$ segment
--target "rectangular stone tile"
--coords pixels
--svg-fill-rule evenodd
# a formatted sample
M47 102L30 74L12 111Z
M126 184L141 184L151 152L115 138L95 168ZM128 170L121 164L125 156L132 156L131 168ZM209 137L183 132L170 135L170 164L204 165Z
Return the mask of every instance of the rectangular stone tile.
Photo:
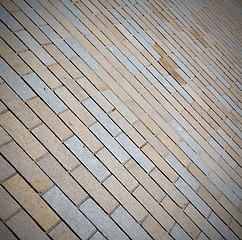
M210 172L210 167L206 164L207 163L203 161L200 156L193 151L191 147L186 144L185 141L183 141L178 144L178 145L185 154L190 158L192 162L198 166L201 171L206 175Z
M149 158L146 157L143 153L128 137L122 133L116 139L123 148L133 157L144 170L148 173L155 167L153 163L151 162Z
M128 190L129 191L131 191L137 187L138 183L134 177L121 165L118 161L107 149L103 148L103 149L99 151L96 155L100 160L109 170Z
M240 239L227 227L229 226L226 226L216 214L212 212L212 213L209 218L208 220L220 233L222 235L226 238L224 239Z
M211 210L207 205L188 185L180 178L179 178L175 184L175 185L192 204L199 210L204 217L208 217L211 212Z
M171 229L175 222L165 210L153 199L143 187L140 186L132 193L138 200L147 210L162 226L167 231L169 231Z
M229 227L230 227L230 228L239 238L241 236L242 232L241 226L236 220L232 219L232 221Z
M51 65L56 63L55 61L44 49L27 31L23 30L24 31L20 31L16 32L16 34L25 44L46 66Z
M56 88L55 92L60 99L66 104L69 109L73 111L76 116L87 126L92 124L97 121L92 117L92 116L82 105L72 94L70 91L68 91L66 87L61 87L57 89Z
M0 222L0 235L5 239L11 240L15 240L17 239L14 235L3 222Z
M29 240L33 239L40 240L45 240L50 239L39 227L34 221L26 212L22 211L18 213L9 220L6 223L6 224L16 235L19 239L24 239Z
M69 149L79 160L82 164L86 166L89 171L101 182L102 181L110 175L110 173L104 165L94 156L81 141L75 136L74 136L70 138L64 143Z
M75 4L66 0L61 0L61 1L71 12L73 14L78 18L82 18L86 16L84 14L77 6L73 5Z
M34 73L33 73L26 75L23 77L25 80L37 93L52 110L57 114L67 109L66 105L61 101L47 85Z
M124 231L131 239L145 239L143 240L151 239L151 238L146 232L130 215L122 206L119 206L112 214L111 216L113 219Z
M242 115L242 111L240 107L231 99L228 95L224 94L223 97L232 107L241 117Z
M43 173L42 171L25 152L14 142L10 142L10 143L0 148L1 153L12 165L28 182L37 192L42 192L44 191L53 185L52 181L50 180L48 176Z
M21 52L19 55L32 69L35 73L36 74L52 89L56 88L62 85L61 84L61 83L48 69L31 51L24 51L26 52ZM32 74L33 76L33 73Z
M99 139L109 150L118 160L122 163L126 162L130 157L128 153L124 150L112 136L98 123L95 123L89 128Z
M85 239L89 238L95 231L96 229L93 225L78 209L60 190L60 189L55 186L43 195L43 198L56 212L66 223L80 238Z
M3 183L4 188L8 189L7 190L18 202L35 220L46 232L49 229L59 221L58 217L51 209L40 197L27 183L20 175L15 175L15 176L11 178L7 181Z
M168 154L165 158L165 159L174 170L182 177L191 188L195 191L199 188L200 184L194 177L193 175L189 173L189 172L178 160L174 155L170 154Z
M240 203L241 203L241 201L232 191L217 175L213 172L209 174L208 177L221 191L236 207L239 207Z
M198 240L209 240L206 235L205 235L202 231L197 239Z
M73 113L69 110L60 114L60 117L70 129L74 132L77 137L79 137L82 142L94 153L101 149L103 146L103 145L98 139Z
M235 135L236 133L241 140L242 138L242 133L228 117L227 119L226 117L225 122L235 133Z
M85 167L81 165L73 171L72 170L71 174L73 177L86 191L104 210L108 214L112 212L118 205L118 203L114 197L105 189L101 183L97 181L97 180Z
M35 94L27 84L18 76L6 62L2 59L0 59L1 72L0 75L9 86L25 101L37 95L35 95Z
M231 190L241 199L242 199L242 190L240 186L236 182L231 179L228 185Z
M60 140L64 140L71 136L73 134L72 133L66 126L50 108L38 97L35 98L30 100L27 103L38 116L59 138Z
M0 115L0 122L2 126L8 133L27 153L34 160L40 157L47 152L46 151L46 150L40 143L24 126L12 113L8 112L4 113L4 114Z
M67 240L65 239L77 240L79 239L64 222L60 222L55 228L48 233L48 235L52 238L50 239L57 240Z
M208 68L219 80L223 83L225 87L230 88L230 84L215 70L210 64L208 67Z
M139 222L143 220L147 213L147 212L141 204L130 194L114 176L110 176L103 184L108 190L122 205L136 220L137 221Z
M40 124L42 122L41 121L21 99L14 92L7 84L2 84L0 90L1 99L5 104L21 121L28 129L30 129Z
M117 136L120 132L121 134L121 130L108 116L100 107L97 103L96 103L90 98L86 100L82 102L82 103L89 112L91 112L91 113L109 132L113 137Z
M81 211L97 228L107 239L111 239L115 238L120 239L129 239L126 235L106 213L90 198L89 198L82 204L81 204L79 208Z
M9 12L11 12L9 13L15 12L20 10L12 1L8 2L3 1L2 3L1 3L4 8Z
M67 196L67 197L71 199L76 206L88 196L86 193L79 185L68 173L56 160L55 158L50 155L47 156L39 160L37 163L40 167L52 180Z
M12 215L19 210L20 210L20 206L18 204L8 193L1 185L0 187L0 196L1 194L0 203L0 207L1 209L0 214L0 218L1 220L5 220L11 216Z
M12 175L16 172L14 168L9 164L7 160L2 157L4 156L0 156L0 166L1 164L0 173L0 182L3 182Z
M90 239L91 240L105 240L106 239L100 232L96 232Z
M180 240L187 239L185 240L190 240L193 238L190 238L188 234L177 224L176 223L170 232L171 236L176 240Z
M2 145L7 143L11 141L12 139L4 129L0 126L0 136L1 134L0 142L0 146L2 146Z

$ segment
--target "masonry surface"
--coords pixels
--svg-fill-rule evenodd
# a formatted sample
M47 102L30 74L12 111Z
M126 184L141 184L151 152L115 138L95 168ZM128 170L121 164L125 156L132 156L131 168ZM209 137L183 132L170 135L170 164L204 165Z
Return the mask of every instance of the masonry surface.
M0 240L16 239L31 240L113 239L117 240L172 239L180 240L195 239L242 239L242 157L241 141L242 97L241 26L242 2L237 0L42 0L0 0L0 100Z

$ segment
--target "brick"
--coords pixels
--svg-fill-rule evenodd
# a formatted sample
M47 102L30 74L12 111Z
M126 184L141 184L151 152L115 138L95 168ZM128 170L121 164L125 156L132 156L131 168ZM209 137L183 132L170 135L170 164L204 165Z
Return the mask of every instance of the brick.
M92 235L96 229L93 225L78 209L59 189L55 186L43 195L44 200L54 209L57 213L78 236L79 237L83 239L86 239Z
M2 146L3 144L7 144L6 143L11 141L11 138L4 129L0 126L0 136L1 134L0 142L0 146Z
M185 210L185 212L195 223L197 225L201 228L202 232L207 235L209 239L213 239L214 238L218 239L222 239L222 237L210 224L206 219L202 217L196 209L190 204L189 204Z
M82 142L94 153L101 149L103 146L103 145L95 136L79 119L69 110L60 114L60 117L66 124L75 134L78 138L79 137Z
M186 232L177 224L176 223L170 232L171 235L174 239L179 240L186 239L188 240L193 238L190 238Z
M199 210L204 217L208 217L211 212L211 210L207 205L188 185L180 178L176 181L175 185L192 204Z
M128 238L125 234L107 214L91 199L89 197L79 208L85 215L99 230L107 239L117 238L122 239L128 239Z
M46 151L45 149L40 143L23 125L12 113L8 112L4 113L4 114L0 115L0 121L2 126L8 133L27 153L34 160L40 157L47 152Z
M72 200L75 205L77 205L81 202L86 198L87 198L87 194L85 192L78 184L66 171L51 155L47 155L47 156L38 161L37 163L40 167L52 180L67 196L71 200Z
M120 164L119 164L117 160L108 150L104 148L105 149L100 150L96 155L100 160L112 173L128 190L129 191L131 191L137 187L138 183L134 177Z
M112 195L99 183L85 167L81 165L73 171L72 170L71 174L73 177L87 192L104 210L105 212L109 214L110 213L117 207L118 203Z
M11 178L7 181L3 183L3 185L18 202L36 221L42 228L46 231L51 228L54 224L56 224L59 219L57 216L50 208L39 196L25 181L23 178L18 175L15 175L15 176Z
M52 238L50 239L57 240L66 240L64 239L78 240L78 238L70 229L64 222L60 222L55 228L48 233L48 235Z
M242 232L241 227L239 224L240 223L238 223L233 219L230 225L230 229L236 234L237 234L238 237L241 236Z
M4 156L0 156L1 167L0 174L0 182L3 182L8 178L15 173L15 169L2 157Z
M44 174L41 170L32 160L15 142L11 142L0 149L1 153L11 164L28 182L37 192L42 192L49 188L53 184L52 182L47 175Z
M143 240L151 239L150 237L144 230L130 215L122 206L119 206L112 214L111 216L114 220L125 232L131 239L145 239Z
M7 227L3 222L0 222L0 231L1 237L5 238L3 239L15 240L17 239L14 235Z
M100 107L97 103L96 103L90 98L82 102L82 103L89 112L105 127L113 137L114 137L120 133L121 131L119 128L108 116Z
M106 238L99 232L97 232L89 239L94 240L105 240Z
M32 240L31 239L41 240L42 239L44 240L49 239L45 234L33 220L26 212L22 211L18 213L5 223L20 239Z
M11 1L9 2L1 1L2 6L9 12L11 13L14 12L21 10Z

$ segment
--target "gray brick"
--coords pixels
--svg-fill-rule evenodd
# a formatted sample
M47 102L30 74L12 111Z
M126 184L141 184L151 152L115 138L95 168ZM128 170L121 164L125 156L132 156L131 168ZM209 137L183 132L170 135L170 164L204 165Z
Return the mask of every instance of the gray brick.
M209 239L202 231L197 239L198 240L209 240Z
M55 64L56 62L45 50L28 32L24 30L22 31L20 31L16 32L16 34L22 41L43 63L47 66Z
M235 133L237 135L241 138L239 139L242 139L242 133L234 124L228 117L227 119L226 117L225 122Z
M196 192L195 192L180 178L176 181L175 185L189 201L200 211L202 215L206 218L208 217L211 211L211 210L203 200L198 196Z
M19 77L5 61L1 58L0 59L0 66L1 72L0 70L0 75L4 80L17 94L23 101L25 101L36 96L36 95L23 80Z
M234 169L236 168L238 164L231 158L219 144L212 138L211 137L208 141L208 142L216 151L217 152L218 152L221 157L223 157L224 160Z
M32 239L39 240L46 240L50 239L39 227L34 221L26 212L22 211L21 211L15 215L6 222L6 224L16 235L19 239L30 240L34 240ZM1 238L4 239L9 239L7 238Z
M131 11L132 10L133 13L140 17L142 16L142 12L141 14L136 7L132 5L134 4L130 3L132 1L126 0L122 0L128 7Z
M122 25L126 28L126 31L127 29L130 33L130 34L134 35L132 34L137 34L136 29L135 31L135 27L134 29L131 24L126 20L125 19L121 19L120 21Z
M199 188L200 184L186 168L181 164L179 160L177 160L175 156L170 153L165 157L166 162L181 176L193 189L195 191Z
M170 235L176 240L192 240L186 232L177 224L176 223L170 232Z
M213 172L210 172L212 173L208 175L208 177L217 187L236 207L240 207L239 206L241 202L241 201L232 191L217 175Z
M75 38L72 38L65 40L70 47L85 61L87 65L89 65L91 69L95 71L99 69L100 67L100 66L96 61L81 45Z
M188 145L197 153L199 153L203 150L202 149L198 143L188 134L176 120L172 120L172 122L170 124L171 127L178 133L180 137L182 137L185 142L189 144Z
M17 240L17 239L14 235L2 221L0 221L0 235L3 239L12 240Z
M145 4L143 0L137 0L137 2L138 2L140 6L142 6L143 9L147 11L147 13L151 14L152 13L153 13L151 9Z
M44 25L46 26L41 26L40 28L45 34L56 46L66 57L70 59L70 58L78 56L76 54L62 39L50 26Z
M192 149L192 148L188 146L188 145L185 141L181 141L178 145L181 149L190 159L206 176L211 170L210 167L200 158L199 154L195 153Z
M229 183L228 184L229 188L242 200L242 190L240 186L235 182L231 179Z
M135 74L139 73L139 70L131 63L127 57L122 54L123 53L118 50L116 46L112 45L108 47L108 48L119 61L133 74Z
M76 18L76 16L72 14L72 12L67 9L64 5L61 5L57 7L58 10L71 22L72 22L73 25L83 34L90 34L90 31L80 22L78 18Z
M176 92L176 91L166 79L151 65L147 68L149 70L160 83L172 94L172 93Z
M63 143L70 149L70 150L79 160L84 165L85 165L90 172L100 181L104 180L106 177L110 175L110 173L107 169L94 155L75 135Z
M155 166L154 165L138 147L123 133L122 132L116 139L120 144L132 157L148 174Z
M99 123L95 123L90 127L89 128L96 136L109 150L122 164L127 161L130 157L128 154L117 142Z
M233 63L233 64L240 72L241 73L242 73L242 69L237 63ZM242 88L241 89L242 91Z
M208 67L208 69L221 81L224 85L225 86L228 88L230 88L231 87L229 83L214 69L210 64Z
M39 0L25 0L32 8L36 8L41 7L41 4L37 1Z
M239 239L223 222L213 211L208 220L217 230L225 239L234 240L239 240Z
M94 102L91 98L90 98L81 103L87 108L87 109L108 131L113 137L117 136L118 134L122 132L121 130L109 117L99 106L99 105Z
M113 219L123 230L131 239L137 240L141 239L144 240L151 240L151 239L147 233L145 231L130 215L122 206L119 206L112 214L111 216Z
M107 239L129 239L126 235L108 215L91 199L89 197L79 208L82 212L96 227L106 238Z
M25 1L21 0L13 0L14 3L29 17L37 26L44 25L47 23L31 8Z
M239 105L236 105L234 101L232 101L230 97L228 95L224 94L223 97L225 100L226 101L228 102L230 106L232 106L233 109L239 114L240 114L241 117L242 115L242 110L237 106Z
M81 239L86 239L92 235L96 230L96 229L93 225L79 210L56 186L50 190L42 196L44 199L55 211L65 222Z
M112 8L113 9L109 9L109 11L117 20L121 21L125 21L125 20L116 10Z
M43 100L53 111L57 114L67 109L66 105L62 102L48 86L34 73L31 73L24 76L23 77L24 79L34 90Z
M132 55L133 56L131 56L128 58L143 75L153 84L157 83L158 82L155 78L143 65L136 57Z
M74 2L72 2L68 0L61 0L61 1L74 15L78 18L84 18L85 16L80 10L80 9L76 7L73 3Z
M18 22L18 20L17 22L13 16L12 18L12 15L5 10L5 8L0 5L0 19L13 31L22 30L23 28Z
M188 29L190 29L190 25L183 19L185 18L183 18L172 8L168 8L168 9L181 23Z
M236 81L235 84L242 92L242 84L238 81Z
M159 60L161 57L151 46L140 34L136 33L133 34L133 35L148 52L157 60Z
M174 34L172 30L158 17L153 13L151 14L150 14L154 20L158 23L160 27L164 29L169 35L173 35Z
M100 232L96 232L90 239L91 240L105 240L106 239Z

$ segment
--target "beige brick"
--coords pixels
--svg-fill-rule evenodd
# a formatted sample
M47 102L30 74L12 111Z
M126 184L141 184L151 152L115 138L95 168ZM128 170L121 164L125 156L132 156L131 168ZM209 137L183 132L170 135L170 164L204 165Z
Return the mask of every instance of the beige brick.
M7 84L2 84L0 90L1 99L12 112L21 120L28 129L31 129L41 123L41 121L33 112L14 92Z
M93 134L75 115L69 110L68 110L59 115L61 118L70 128L81 140L90 150L94 153L101 149L103 146L103 145Z
M55 228L48 233L48 235L52 238L50 239L57 240L67 240L65 239L73 240L77 240L79 239L70 229L64 222L60 222Z
M39 117L60 139L60 140L64 140L71 136L73 134L72 133L66 126L50 108L38 97L35 98L30 100L27 103L32 109Z
M158 240L170 240L172 239L168 234L159 224L151 215L148 215L146 219L144 220L142 224L141 224L144 229L151 235L153 239Z
M15 12L21 10L11 1L6 1L2 0L0 1L2 5L7 11L11 12Z
M188 201L181 193L166 177L166 176L162 174L157 168L153 170L150 175L157 183L170 197L180 208L185 208L188 203Z
M124 186L130 191L134 190L138 185L138 183L134 177L125 169L111 153L105 148L103 148L103 149L96 154L96 155L100 160Z
M165 193L164 192L142 168L132 159L125 164L125 166L128 170L139 182L152 196L158 203L165 197Z
M57 87L61 86L61 82L49 71L47 67L45 67L41 61L31 52L29 51L24 51L26 52L22 52L19 54L20 56L30 67L51 89L57 88Z
M3 155L11 164L28 182L37 192L42 192L46 190L52 186L53 184L49 177L43 173L43 172L21 148L14 142L10 142L10 143L2 147L0 150Z
M208 239L222 239L222 237L212 226L191 204L189 204L185 210L185 212L197 226L199 226L202 231L205 234L210 238Z
M108 190L122 205L134 218L136 221L140 222L144 219L147 214L147 212L143 206L130 194L114 176L110 176L103 184Z
M1 114L7 110L7 108L1 100L0 102L0 114ZM4 83L1 77L0 79L0 83Z
M133 194L138 200L154 217L162 226L167 231L168 231L172 228L175 223L175 222L169 215L148 193L142 186L139 186L133 193Z
M0 115L0 122L2 126L15 141L28 153L30 157L34 160L40 157L46 153L46 150L40 143L24 126L12 113L8 112L4 113L4 114Z
M72 110L75 115L87 126L89 126L95 123L96 121L96 120L83 106L65 87L61 87L57 89L56 88L55 92L63 101L69 108L71 110Z
M11 138L5 130L0 126L0 137L1 135L0 142L0 146L12 140Z
M241 158L242 157L238 155L232 148L233 147L227 146L227 148L225 149L228 154L239 164L240 164L242 160Z
M0 202L0 218L1 220L5 220L11 216L13 214L19 210L20 210L20 206L18 204L8 193L1 185L0 188L0 197L1 195Z
M19 203L35 220L42 228L46 231L59 221L59 218L41 198L26 182L21 176L17 175L14 176L7 181L2 184Z
M52 180L77 206L80 203L89 196L86 193L78 184L67 172L55 159L53 156L49 155L43 158L37 163L41 168Z
M112 195L103 187L101 183L98 182L95 178L85 167L81 165L72 172L71 173L71 174L74 178L91 196L108 214L112 212L118 205L118 203Z
M80 164L79 160L75 157L74 156L56 136L43 124L38 127L32 130L33 133L42 143L50 152L50 153L54 155L59 162L65 167L65 169L69 171Z

